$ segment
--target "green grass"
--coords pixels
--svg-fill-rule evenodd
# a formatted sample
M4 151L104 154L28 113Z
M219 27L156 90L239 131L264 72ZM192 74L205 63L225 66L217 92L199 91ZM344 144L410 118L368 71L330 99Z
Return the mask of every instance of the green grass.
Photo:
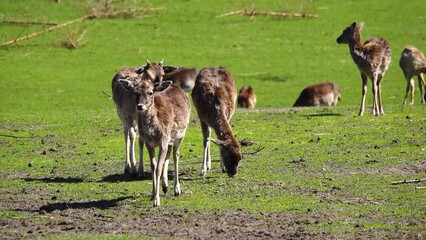
M402 108L406 80L398 66L399 54L405 44L411 44L426 52L425 7L422 1L328 1L173 1L112 1L116 7L163 7L158 13L146 13L133 19L96 19L77 24L0 49L0 200L0 222L26 219L35 223L49 221L40 214L31 212L49 204L110 200L129 210L129 219L137 215L156 214L150 202L151 180L125 182L122 178L124 151L122 129L113 103L102 91L109 93L112 76L122 67L143 65L146 59L157 61L164 59L165 64L195 67L224 66L231 70L238 87L249 83L256 91L258 103L255 111L238 110L231 121L235 134L259 143L243 151L254 152L259 147L266 147L261 151L242 160L238 178L230 179L219 170L218 150L213 148L213 170L204 178L200 177L202 149L200 127L193 108L191 122L181 149L181 187L184 194L178 197L163 195L159 214L165 211L204 213L244 211L253 214L277 212L303 219L319 218L318 222L305 227L310 232L324 231L337 238L385 238L426 236L426 190L414 188L423 184L391 185L393 181L425 178L426 140L424 133L426 127L425 106L419 103L419 92L416 88L415 106ZM382 83L384 108L387 116L372 117L368 108L364 117L357 117L361 95L361 79L345 45L338 45L335 40L348 24L362 20L366 21L362 37L379 36L388 40L393 51L392 63ZM0 1L0 19L62 23L85 15L94 1L62 1L58 4L45 0L8 1ZM288 109L294 102L302 88L309 84L328 80L341 86L342 100L335 108ZM232 16L215 18L222 13L245 8L268 11L298 11L318 14L318 18L310 19ZM82 48L71 50L59 47L55 43L74 27L86 30L86 43ZM0 24L0 41L4 42L35 31L41 31L43 27ZM98 234L87 231L80 235L66 234L62 238L98 238ZM100 209L95 209L96 214L115 217L118 208ZM79 221L71 216L58 215L64 221ZM51 232L40 236L56 239L58 232ZM366 106L372 106L370 82ZM28 236L24 227L16 227L21 236ZM130 239L136 236L129 233L116 235ZM12 230L1 229L10 236ZM102 235L106 240L112 236Z

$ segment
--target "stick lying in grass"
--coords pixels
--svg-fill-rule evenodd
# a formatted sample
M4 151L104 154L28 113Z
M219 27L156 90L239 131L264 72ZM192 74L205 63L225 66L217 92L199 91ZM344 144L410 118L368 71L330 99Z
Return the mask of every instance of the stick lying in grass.
M74 23L82 21L86 19L103 18L105 18L117 16L121 14L127 14L139 11L157 11L163 9L161 8L139 8L135 9L130 9L118 11L107 13L101 13L95 12L91 13L79 18L60 24L50 27L42 31L32 33L23 37L14 39L0 44L0 47L2 47L16 43L21 41L26 40L39 35L58 29Z
M249 10L243 9L245 10L240 10L228 12L217 16L215 17L223 17L233 15L243 15L247 16L254 17L258 15L268 16L268 15L272 16L281 17L294 17L311 18L315 18L319 16L315 14L302 13L282 12L273 12L263 11Z
M426 179L415 179L413 180L405 180L392 182L392 185L402 184L415 183L425 182L426 180Z

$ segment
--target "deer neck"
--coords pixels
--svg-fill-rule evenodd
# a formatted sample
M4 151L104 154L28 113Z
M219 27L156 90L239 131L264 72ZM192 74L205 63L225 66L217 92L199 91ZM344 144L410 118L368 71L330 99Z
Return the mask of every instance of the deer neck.
M230 125L225 117L224 116L218 124L218 127L215 128L217 137L220 140L229 140L227 139L235 140L232 129Z
M354 38L352 38L348 45L349 45L349 47L350 53L353 59L356 64L359 64L361 61L366 59L366 57L363 50L364 50L364 46L361 41L361 37L359 32L357 32L354 34Z

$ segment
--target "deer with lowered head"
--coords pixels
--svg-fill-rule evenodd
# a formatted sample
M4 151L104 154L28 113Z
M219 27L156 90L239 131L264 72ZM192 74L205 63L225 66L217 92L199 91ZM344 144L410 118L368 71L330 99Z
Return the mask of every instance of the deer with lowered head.
M140 179L144 176L143 159L143 147L144 143L142 138L139 137L139 167L138 172L136 166L135 151L134 147L136 138L136 134L138 127L138 117L136 108L137 106L137 94L131 90L132 86L142 81L148 81L153 82L162 80L164 73L162 66L162 62L158 63L147 61L147 65L137 68L133 68L125 67L116 73L112 80L112 97L115 103L118 115L124 128L125 146L126 157L125 162L124 173L129 173L133 176L137 175Z
M203 160L201 175L205 176L207 171L211 169L210 141L218 145L220 150L222 171L227 173L229 177L233 177L237 175L237 169L239 162L242 158L241 146L250 145L252 142L244 141L239 141L234 135L229 122L235 111L235 103L237 95L235 83L230 74L225 68L221 67L215 68L205 68L200 71L196 79L194 87L192 91L192 99L200 120L203 137L203 145L204 149ZM211 128L216 132L217 140L211 139Z
M410 105L414 105L414 92L415 90L413 77L417 75L420 92L421 98L421 103L426 103L426 84L422 73L426 73L426 59L424 55L420 50L415 47L411 45L406 45L401 54L399 64L403 72L407 82L405 96L403 105L407 105L406 104L408 93L410 91L411 98L410 99ZM423 95L423 90L425 90L425 95Z
M367 89L367 81L369 77L372 81L373 103L372 111L374 115L385 115L383 108L381 94L381 82L391 61L391 50L387 41L382 38L370 37L363 44L361 41L361 31L364 25L364 21L359 23L354 22L351 25L344 29L342 34L335 40L340 44L348 44L350 53L353 60L361 74L362 84L362 96L361 107L359 112L359 116L363 115L365 108L365 100Z
M338 85L333 82L323 82L325 83L320 83L309 86L303 89L298 98L292 107L316 106L335 106L340 98L340 89Z
M163 69L165 73L164 78L164 80L170 80L181 87L185 92L189 92L193 89L195 82L195 80L199 72L199 69L193 68L180 67L170 66L164 66Z
M257 102L255 93L253 87L249 86L244 86L240 88L238 97L237 98L238 105L242 108L247 108L251 109L255 108L255 106L256 102Z

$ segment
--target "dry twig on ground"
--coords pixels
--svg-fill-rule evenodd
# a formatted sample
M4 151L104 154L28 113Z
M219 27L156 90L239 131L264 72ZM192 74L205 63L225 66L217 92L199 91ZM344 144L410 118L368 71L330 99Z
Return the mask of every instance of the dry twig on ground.
M415 183L425 182L426 180L426 179L415 179L413 180L405 180L392 182L392 185L402 184Z
M319 16L315 14L304 13L284 12L275 12L261 11L251 10L243 9L245 10L240 10L227 12L217 16L215 17L223 17L233 15L242 15L249 16L253 18L259 15L268 16L283 17L281 18L290 17L313 18L315 18Z

